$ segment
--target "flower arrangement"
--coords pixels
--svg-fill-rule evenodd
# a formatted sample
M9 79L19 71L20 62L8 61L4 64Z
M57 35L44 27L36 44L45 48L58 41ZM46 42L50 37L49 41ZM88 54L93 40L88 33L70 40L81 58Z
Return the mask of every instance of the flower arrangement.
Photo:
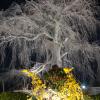
M40 78L36 73L32 72L29 70L22 70L22 73L26 74L27 76L32 78L32 83L31 81L32 87L32 95L34 95L35 96L37 100L84 100L82 91L79 85L79 83L77 83L75 79L73 74L72 73L73 68L69 68L65 67L67 68L59 69L59 68L55 70L54 69L52 70L47 73L49 74L45 73L44 72L44 77L45 75L43 82ZM32 100L32 97L28 99L28 100ZM53 70L54 70L55 74L51 74L53 73ZM50 84L47 82L51 82ZM58 76L55 75L57 74ZM53 87L54 84L54 89ZM59 70L59 74L58 72ZM61 73L61 77L60 75ZM62 80L62 84L61 82Z

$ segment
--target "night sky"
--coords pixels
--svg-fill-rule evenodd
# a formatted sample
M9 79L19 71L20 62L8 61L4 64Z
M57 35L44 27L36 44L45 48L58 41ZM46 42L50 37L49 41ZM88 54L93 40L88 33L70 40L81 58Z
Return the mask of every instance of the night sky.
M26 1L24 0L0 0L0 10L2 9L6 9L13 3L11 2L16 2L20 4ZM96 0L96 1L100 6L100 0ZM35 1L37 0L33 0Z
M14 2L18 2L16 3L20 4L24 2L26 1L24 0L0 0L0 11L2 9L6 10L5 9L9 8L9 6Z

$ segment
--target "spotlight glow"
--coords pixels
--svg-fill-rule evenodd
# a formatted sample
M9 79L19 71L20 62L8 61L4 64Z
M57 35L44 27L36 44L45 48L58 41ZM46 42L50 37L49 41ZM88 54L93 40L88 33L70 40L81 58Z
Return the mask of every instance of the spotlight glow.
M86 86L85 85L81 85L82 90L83 89L86 89Z

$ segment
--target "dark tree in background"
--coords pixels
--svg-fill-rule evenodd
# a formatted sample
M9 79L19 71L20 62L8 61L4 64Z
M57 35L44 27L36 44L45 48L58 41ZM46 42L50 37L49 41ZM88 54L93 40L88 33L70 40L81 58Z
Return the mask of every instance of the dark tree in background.
M3 74L4 71L8 71L8 72L12 69L20 69L20 66L24 66L27 67L31 66L34 62L44 63L48 63L49 67L55 65L55 64L61 67L73 66L75 70L74 72L77 78L82 82L86 82L91 85L95 84L100 83L100 52L99 39L98 37L100 25L98 14L99 8L99 6L97 6L95 1L91 0L40 0L36 2L37 1L26 1L26 3L21 4L21 3L17 1L20 4L18 4L14 2L9 8L4 11L0 11L0 70Z

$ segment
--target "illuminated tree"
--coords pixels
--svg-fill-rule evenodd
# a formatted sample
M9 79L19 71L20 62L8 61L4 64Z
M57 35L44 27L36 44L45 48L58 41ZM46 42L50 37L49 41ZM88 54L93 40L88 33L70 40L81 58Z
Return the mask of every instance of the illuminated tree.
M96 27L97 21L94 16L96 12L94 9L95 7L95 2L91 0L39 0L37 4L36 2L32 1L26 1L26 4L22 6L19 5L14 3L10 8L5 11L1 11L0 14L0 59L1 69L11 69L20 66L31 66L34 62L47 63L51 66L56 64L60 67L71 66L75 65L74 66L79 73L81 73L81 77L82 81L90 79L93 80L95 74L91 66L91 61L92 63L95 59L98 66L99 67L96 68L100 70L99 65L99 61L100 57L98 55L100 51L100 49L98 45L91 43L90 45L89 39L96 35Z

